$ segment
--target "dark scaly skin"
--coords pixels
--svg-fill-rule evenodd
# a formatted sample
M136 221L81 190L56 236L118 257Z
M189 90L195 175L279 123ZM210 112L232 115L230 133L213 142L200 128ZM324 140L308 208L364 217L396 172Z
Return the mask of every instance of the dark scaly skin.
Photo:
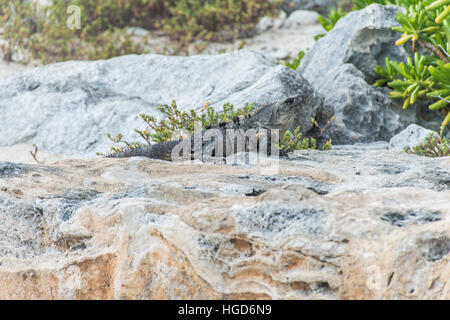
M191 153L193 156L195 137L193 135L185 140L179 140L163 142L163 143L147 145L140 148L133 149L129 149L116 153L107 155L106 158L120 158L137 157L137 156L170 161L172 160L172 152L173 148L189 139L191 140ZM240 129L244 131L257 127L251 117L236 117L233 121L208 127L200 132L203 134L205 130L214 129L219 130L223 137L226 138L226 130L235 130ZM202 141L202 150L212 143L211 141Z
M279 102L260 107L249 115L238 117L227 123L223 123L209 127L205 129L216 129L220 130L223 136L226 137L226 130L241 130L245 131L249 129L280 129L280 138L286 130L294 130L298 123L299 116L308 117L302 114L302 107L305 102L308 106L313 102L321 103L322 99L313 93L306 92L306 93L285 99ZM136 149L129 149L104 156L108 158L148 157L147 158L172 161L172 151L174 147L183 142L183 139L176 141L169 141L158 144L147 145ZM202 150L212 143L204 140L202 144ZM194 146L194 135L186 139L191 139L191 145ZM287 153L281 150L280 155ZM192 155L195 150L191 150ZM307 123L311 120L309 118Z
M147 145L140 148L132 149L128 149L115 153L106 155L105 158L117 158L142 157L171 161L171 154L172 150L175 146L181 142L181 140L176 141L170 141L158 144Z

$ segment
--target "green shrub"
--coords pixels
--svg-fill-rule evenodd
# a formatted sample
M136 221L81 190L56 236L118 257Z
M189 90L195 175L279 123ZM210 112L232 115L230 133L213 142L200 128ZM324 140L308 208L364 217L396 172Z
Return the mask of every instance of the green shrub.
M294 70L297 70L302 60L306 53L302 50L303 51L299 51L297 57L292 60L292 62L287 61L285 64L288 68L290 68Z
M179 40L181 44L176 46L179 51L187 44L199 40L217 40L232 39L251 32L261 16L272 15L278 6L278 1L254 0L105 0L56 0L48 7L39 7L26 0L12 0L0 2L0 25L5 25L3 36L9 43L1 48L5 59L26 63L31 59L38 59L45 63L69 60L94 60L134 53L138 54L146 52L145 43L136 43L127 32L126 27L131 26L140 27L157 32L162 32L175 39ZM66 24L70 15L66 12L70 4L81 7L81 29L70 30Z
M148 144L157 143L161 143L172 140L180 130L184 132L188 135L194 135L195 125L199 124L201 128L207 128L211 126L232 121L234 118L242 116L249 116L255 105L246 103L243 108L239 108L235 110L233 105L229 103L223 104L223 112L217 112L207 103L199 114L196 110L184 111L180 111L175 100L169 105L164 105L156 107L164 117L161 121L152 116L144 114L140 114L141 119L145 122L147 126L144 130L134 129L137 134ZM132 149L144 146L139 142L128 142L123 140L123 136L120 132L117 136L113 137L108 133L108 138L117 145L111 148L110 153L114 154L128 148ZM101 152L96 154L103 155Z
M293 132L289 131L289 130L285 132L283 136L280 140L279 148L286 152L290 152L296 150L314 150L318 149L317 142L316 138L303 138L303 134L299 125ZM325 151L330 149L332 144L332 140L328 140L322 145L321 150ZM318 123L313 119L312 119L313 123Z
M417 146L411 149L409 148L405 149L405 152L429 157L440 157L449 156L449 148L450 140L444 138L440 140L432 133L425 139L424 145Z
M344 11L340 8L336 9L334 9L329 13L327 17L321 16L319 16L318 20L322 26L327 32L333 29L337 22L348 13ZM315 36L313 37L316 41L324 36L326 34L319 34Z
M157 25L158 29L162 30L175 37L190 41L195 39L220 40L225 40L234 38L251 33L259 18L266 15L273 15L281 1L253 0L185 0L179 1L179 0L169 7L170 14L169 18L159 21Z
M66 24L68 17L66 10L69 5L78 1L62 0L55 1L52 6L43 8L22 0L12 0L10 4L2 4L2 11L6 13L0 18L5 25L3 37L9 42L1 47L4 54L4 59L11 61L16 54L15 61L25 63L33 59L37 59L44 63L49 63L70 60L104 59L121 55L144 52L143 45L132 41L131 36L127 34L125 29L98 26L98 20L93 20L92 25L84 24L85 15L81 14L81 26L86 28L76 29L69 29Z
M313 138L302 138L303 134L299 125L292 134L291 130L286 131L280 141L280 149L286 152L290 152L295 150L299 150L318 149L317 140ZM323 134L328 127L335 118L335 116L329 119L323 129L316 120L315 117L311 119L312 123L321 131L319 137L322 137ZM321 150L325 151L330 149L332 145L332 140L330 139L321 146Z
M88 33L94 33L116 28L122 28L132 25L151 30L163 31L174 38L187 40L202 39L219 39L232 36L246 32L253 28L261 16L270 15L274 13L280 1L252 0L130 0L105 0L101 1L93 0L72 0L70 4L79 5L86 12L82 19L82 24L89 27Z
M450 47L450 1L446 0L433 1L429 0L404 0L398 2L407 8L406 13L398 12L397 18L401 26L392 28L402 34L396 42L396 45L410 44L414 53L414 58L409 58L406 64L402 62L397 62L386 59L384 67L377 66L373 71L381 78L375 82L374 86L386 86L391 89L390 96L395 99L403 99L403 109L407 109L411 105L415 104L420 99L429 101L429 109L441 112L444 117L440 130L441 140L446 127L450 122L450 114L448 106L450 97L450 64L448 58L448 54ZM427 55L418 54L418 45L427 51Z

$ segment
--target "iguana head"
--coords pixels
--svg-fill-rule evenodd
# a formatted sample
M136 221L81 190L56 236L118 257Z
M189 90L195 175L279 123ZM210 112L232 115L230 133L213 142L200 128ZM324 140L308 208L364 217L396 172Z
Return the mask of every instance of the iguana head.
M258 122L262 125L272 129L280 129L280 135L283 135L286 130L294 131L300 125L302 132L307 133L314 126L311 119L316 117L320 114L324 112L323 103L323 97L319 95L312 90L307 90L307 92L303 92L297 95L289 97L275 103L261 107L256 111L254 116Z

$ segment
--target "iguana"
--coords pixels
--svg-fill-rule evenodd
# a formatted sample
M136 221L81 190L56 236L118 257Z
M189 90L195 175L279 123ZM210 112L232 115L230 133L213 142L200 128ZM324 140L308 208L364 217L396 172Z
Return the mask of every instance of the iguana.
M232 132L237 130L242 133L250 129L261 130L259 129L267 129L269 133L273 129L278 129L280 137L287 130L294 130L297 126L301 126L304 131L305 136L314 136L314 127L311 122L311 118L315 117L319 120L328 118L328 114L322 107L323 98L311 90L305 90L306 92L285 99L277 102L262 106L257 109L247 116L237 117L229 122L220 124L205 128L201 131L201 135L205 134L205 130L214 130L221 133L225 140L228 139L227 132ZM172 161L172 151L184 143L192 145L191 156L198 152L204 153L206 148L210 148L215 141L213 140L202 139L200 145L194 143L198 136L192 135L189 138L155 144L147 145L140 148L127 149L119 152L109 154L104 157L111 158L144 157L156 159ZM272 143L270 134L266 140L269 145L267 150L271 150ZM221 155L229 156L226 152L230 150L225 150ZM201 150L193 150L195 145L199 149L201 145ZM246 145L244 150L248 150L248 145ZM261 141L258 140L258 149ZM213 155L219 152L213 151Z

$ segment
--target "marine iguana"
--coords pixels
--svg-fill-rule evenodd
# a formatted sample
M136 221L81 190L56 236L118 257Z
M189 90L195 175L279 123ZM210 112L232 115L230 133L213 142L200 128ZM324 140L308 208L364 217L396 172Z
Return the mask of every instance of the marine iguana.
M109 154L104 157L109 158L147 157L148 158L172 161L174 149L184 146L191 146L190 151L188 154L189 159L199 152L203 155L207 148L211 156L229 156L230 152L229 148L224 149L224 152L218 152L217 145L213 146L217 141L205 139L204 134L207 131L223 135L226 146L236 141L231 142L229 133L233 132L244 137L245 151L256 148L261 148L261 143L262 139L258 139L257 146L249 146L249 141L245 137L245 131L253 129L257 130L265 129L269 132L264 141L267 143L268 154L274 150L271 136L275 137L272 133L272 129L278 129L279 135L282 136L286 130L294 131L297 126L301 126L305 137L314 137L319 138L319 144L323 140L317 135L317 131L311 122L311 118L315 117L319 122L329 117L329 113L322 108L323 98L311 89L294 96L288 97L283 100L259 107L249 115L237 117L229 122L216 125L202 129L200 134L190 136L189 138L148 145L144 146L140 148L128 149L118 152ZM230 151L235 152L240 149L232 147ZM201 144L195 143L195 139L201 139ZM280 155L285 155L285 151L280 150Z

